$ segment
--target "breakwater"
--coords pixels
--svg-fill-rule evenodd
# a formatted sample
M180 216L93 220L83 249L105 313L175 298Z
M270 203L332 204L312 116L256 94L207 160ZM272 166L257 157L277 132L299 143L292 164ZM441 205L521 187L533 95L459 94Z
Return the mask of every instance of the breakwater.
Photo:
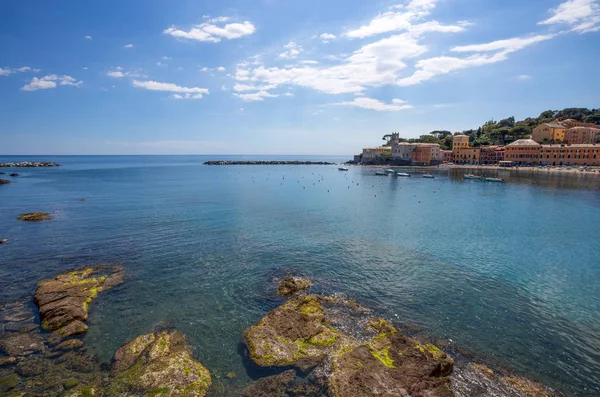
M335 163L320 161L314 162L316 161L207 161L203 163L206 165L334 165Z
M42 167L55 167L59 166L59 164L52 162L36 162L25 161L21 162L8 162L0 163L0 167L9 168L17 168L22 167L20 168Z

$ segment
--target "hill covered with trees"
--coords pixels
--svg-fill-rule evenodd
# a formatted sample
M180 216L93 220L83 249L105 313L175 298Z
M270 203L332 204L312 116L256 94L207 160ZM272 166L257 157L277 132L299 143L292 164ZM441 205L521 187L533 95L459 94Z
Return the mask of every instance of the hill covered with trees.
M538 117L525 119L517 122L513 116L497 121L491 120L476 129L467 130L453 133L446 130L433 131L428 134L415 139L408 139L400 138L400 142L405 142L414 143L418 142L425 143L436 143L441 145L442 149L449 150L452 148L452 135L463 134L469 136L471 145L475 147L494 144L505 145L510 143L518 139L526 138L532 133L532 129L539 124L570 119L587 123L591 123L600 124L600 109L574 108L566 108L560 111L550 110L544 111Z

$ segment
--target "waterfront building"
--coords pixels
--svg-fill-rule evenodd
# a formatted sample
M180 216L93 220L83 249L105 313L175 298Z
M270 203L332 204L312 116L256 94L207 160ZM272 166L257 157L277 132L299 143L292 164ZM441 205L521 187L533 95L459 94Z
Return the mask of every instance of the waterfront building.
M469 142L469 137L465 135L454 135L453 138L453 145L452 149L453 153L453 158L455 163L464 164L478 164L480 156L480 148L470 147Z
M443 160L443 154L441 148L439 144L434 144L418 143L414 145L412 155L411 164L419 166L435 165L440 164Z
M392 158L397 161L399 160L410 163L412 160L413 151L415 146L416 145L404 142L399 142L396 140L392 140Z
M383 157L391 157L391 148L386 146L378 146L380 147L365 148L363 149L362 158L363 162L367 161L371 161L378 158Z
M531 139L536 142L540 143L547 142L560 142L564 141L564 134L568 127L566 125L559 122L554 122L550 123L544 123L537 126L533 130Z
M442 150L443 156L443 162L446 163L453 162L453 158L454 159L452 150Z
M557 166L562 165L585 166L596 166L600 165L600 144L584 144L562 145L558 145L542 145L540 151L539 164L544 165L552 165Z
M527 164L537 164L539 160L541 145L532 139L520 139L504 147L505 149L504 159L512 162L518 165Z
M564 142L570 144L592 144L597 143L600 139L600 128L585 126L577 126L569 128L565 131L564 138Z
M480 154L479 163L486 165L496 165L500 163L500 161L504 161L504 156L505 150L503 146L491 145L493 146L480 146Z

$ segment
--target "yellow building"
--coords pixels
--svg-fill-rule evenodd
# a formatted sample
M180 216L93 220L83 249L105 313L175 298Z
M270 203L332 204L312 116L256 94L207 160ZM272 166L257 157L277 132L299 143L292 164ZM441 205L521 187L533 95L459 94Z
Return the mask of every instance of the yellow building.
M520 139L504 147L505 148L504 161L511 161L516 164L520 165L525 164L538 164L539 162L541 146L540 144L531 139Z
M533 130L531 139L538 143L555 141L553 142L560 142L564 141L564 134L568 127L564 124L557 122L551 123L546 123L538 125Z
M478 164L480 156L480 148L469 147L469 137L465 135L454 135L453 138L453 147L452 145L453 161L456 163L465 163Z

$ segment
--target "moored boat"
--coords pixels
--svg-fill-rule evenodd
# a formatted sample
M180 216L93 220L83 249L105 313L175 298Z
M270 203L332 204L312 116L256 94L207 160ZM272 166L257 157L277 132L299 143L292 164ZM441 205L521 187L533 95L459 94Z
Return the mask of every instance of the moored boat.
M395 171L392 169L386 169L383 171L387 174L393 174L391 175L395 174Z
M380 176L387 176L388 174L386 172L382 171L378 171L374 174Z
M411 174L403 172L398 172L397 171L396 176L403 177L411 177Z
M423 178L433 179L435 178L434 175L430 174L425 174L424 173Z
M483 176L479 176L472 174L465 174L464 177L464 179L475 180L483 180L484 178Z
M504 183L505 182L504 179L500 178L485 178L485 181L488 182Z
M345 167L339 167L338 170L341 171L349 171L349 169Z

